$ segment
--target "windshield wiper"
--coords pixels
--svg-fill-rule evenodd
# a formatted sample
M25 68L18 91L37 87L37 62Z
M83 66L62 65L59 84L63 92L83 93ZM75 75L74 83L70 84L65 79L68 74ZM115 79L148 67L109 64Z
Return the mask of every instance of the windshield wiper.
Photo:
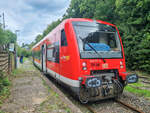
M95 49L96 48L94 48L86 41L85 41L79 36L80 39L86 44L93 50L94 50L94 52L100 57L100 59L101 57L104 63L106 62L104 58L102 58L102 56L102 55L98 53Z

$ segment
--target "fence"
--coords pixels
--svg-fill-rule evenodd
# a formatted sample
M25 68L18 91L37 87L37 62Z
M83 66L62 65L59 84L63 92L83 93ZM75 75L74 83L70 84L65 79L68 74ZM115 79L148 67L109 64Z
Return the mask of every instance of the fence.
M14 57L14 53L13 52L9 52L8 49L8 45L0 45L0 71L1 71L9 73L13 70L15 66Z

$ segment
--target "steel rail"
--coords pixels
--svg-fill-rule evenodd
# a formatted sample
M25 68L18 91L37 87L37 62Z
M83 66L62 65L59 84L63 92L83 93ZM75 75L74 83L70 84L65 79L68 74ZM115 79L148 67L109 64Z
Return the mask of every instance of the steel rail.
M91 106L87 105L84 106L91 112L94 113L99 113L95 111Z
M150 84L150 81L142 81L143 83Z
M150 77L144 76L139 76L139 78L148 79L150 79Z
M141 111L142 110L137 109L134 107L133 107L130 105L121 101L117 99L115 101L121 105L129 109L138 113L145 113Z
M140 110L134 107L133 107L130 105L121 101L117 99L117 100L114 101L116 102L125 108L126 108L138 113L145 113ZM95 108L90 107L92 106L86 105L85 106L90 112L95 113L99 113L93 109Z

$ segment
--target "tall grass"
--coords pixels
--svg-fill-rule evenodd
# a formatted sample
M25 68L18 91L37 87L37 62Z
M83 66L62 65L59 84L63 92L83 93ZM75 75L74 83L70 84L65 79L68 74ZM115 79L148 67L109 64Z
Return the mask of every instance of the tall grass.
M8 78L8 76L6 76L6 74L0 71L0 106L2 104L3 100L9 96L10 92L9 91L9 87L11 83L10 82Z

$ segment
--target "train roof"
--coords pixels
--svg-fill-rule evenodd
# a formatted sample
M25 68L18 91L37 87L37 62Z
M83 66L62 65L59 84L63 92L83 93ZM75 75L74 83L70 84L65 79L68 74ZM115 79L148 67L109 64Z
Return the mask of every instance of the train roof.
M31 48L34 49L36 47L42 42L47 39L48 35L55 30L58 26L63 24L63 26L66 22L79 21L91 22L96 21L100 23L109 25L114 26L115 26L115 25L104 21L91 19L85 18L71 18L63 20L60 24L49 33L41 40L35 45Z

